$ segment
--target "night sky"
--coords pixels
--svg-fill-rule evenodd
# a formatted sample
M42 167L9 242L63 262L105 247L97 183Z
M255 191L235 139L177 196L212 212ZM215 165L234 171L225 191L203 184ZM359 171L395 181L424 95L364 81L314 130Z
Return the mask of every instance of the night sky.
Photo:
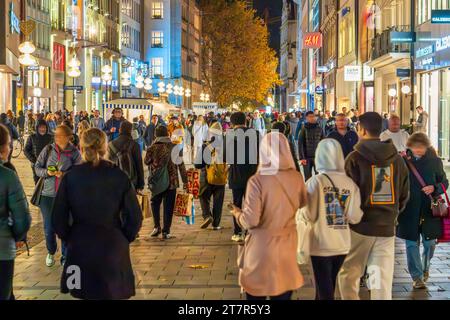
M269 15L269 19L274 19L272 18L281 17L277 21L269 25L269 29L271 36L270 43L271 47L275 49L278 55L280 44L280 34L281 18L283 2L282 0L254 0L254 6L260 16L264 18L266 9Z

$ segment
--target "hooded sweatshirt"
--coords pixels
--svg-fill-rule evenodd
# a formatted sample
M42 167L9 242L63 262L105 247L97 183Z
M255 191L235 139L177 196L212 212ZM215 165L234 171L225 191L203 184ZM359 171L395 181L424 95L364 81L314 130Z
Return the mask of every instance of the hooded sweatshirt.
M324 257L329 256L344 255L348 254L351 245L349 224L355 224L360 222L362 215L360 193L358 186L345 174L344 163L344 157L342 149L339 143L333 139L325 139L319 143L316 153L316 167L319 173L308 180L306 184L308 195L308 203L306 207L302 209L302 214L304 218L312 224L312 231L310 246L310 254L313 256L320 256ZM326 176L326 175L332 180L330 181Z
M355 151L348 156L345 163L345 168L346 172L360 188L362 203L361 207L364 213L362 220L359 224L351 226L352 230L358 233L366 236L381 237L391 237L395 235L395 229L399 213L404 210L409 197L409 175L407 167L404 161L398 153L391 140L382 142L378 139L361 140L355 147Z

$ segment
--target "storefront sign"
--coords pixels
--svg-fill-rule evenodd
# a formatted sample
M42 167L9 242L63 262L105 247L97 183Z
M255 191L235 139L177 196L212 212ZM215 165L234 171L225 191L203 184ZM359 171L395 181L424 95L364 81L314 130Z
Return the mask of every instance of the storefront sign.
M359 66L349 65L351 66L345 66L344 69L344 81L349 82L356 82L360 81L361 77L361 67Z
M391 31L390 34L390 40L391 42L402 43L411 43L415 42L416 36L415 32L401 32Z
M434 63L434 58L432 57L424 59L421 62L421 66L433 65Z
M428 55L433 53L434 51L434 46L432 45L426 47L418 49L416 52L416 58L420 58Z
M315 93L319 95L322 95L324 92L324 88L321 86L317 86L315 89Z
M323 43L323 38L322 33L318 32L314 32L312 33L305 33L303 44L303 48L306 49L317 49L322 47Z
M10 20L10 32L20 34L20 21L14 12L14 4L12 1L10 4L9 16Z
M450 36L447 36L437 40L436 43L436 52L437 52L450 48Z
M65 46L61 44L57 43L53 43L53 60L52 65L53 63L53 69L57 71L64 72L65 70Z
M431 15L431 23L436 24L450 24L450 10L432 10Z
M402 78L406 78L411 76L411 74L410 69L397 69L396 72L397 77Z
M327 66L317 66L317 72L320 73L325 73L329 71L329 70Z
M64 90L67 91L81 91L83 90L83 86L64 86Z
M363 81L374 81L374 69L366 65L364 65L363 70L364 74L363 75Z

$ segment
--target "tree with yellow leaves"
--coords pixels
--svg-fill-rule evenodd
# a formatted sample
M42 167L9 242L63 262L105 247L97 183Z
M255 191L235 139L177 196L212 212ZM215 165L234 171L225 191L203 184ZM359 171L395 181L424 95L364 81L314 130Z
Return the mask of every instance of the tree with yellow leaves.
M280 83L277 68L278 62L275 51L269 47L268 42L269 34L263 20L257 17L254 10L249 10L242 1L212 0L201 0L203 35L202 70L206 85L211 93L212 99L224 107L229 107L233 102L247 109L251 104L254 108L265 101L269 90Z

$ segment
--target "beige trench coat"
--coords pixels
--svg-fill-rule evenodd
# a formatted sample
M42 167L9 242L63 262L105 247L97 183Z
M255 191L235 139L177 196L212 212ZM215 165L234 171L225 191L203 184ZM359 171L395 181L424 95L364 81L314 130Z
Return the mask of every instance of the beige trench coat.
M297 235L295 218L297 209L306 205L306 188L301 174L294 170L281 171L276 175L262 175L258 173L249 180L242 212L237 213L237 220L242 227L248 230L243 252L239 255L238 264L240 268L239 277L239 282L244 291L254 296L277 296L289 291L299 289L303 284L303 278L296 261L297 243ZM287 194L279 183L284 183ZM295 207L290 203L289 198Z

